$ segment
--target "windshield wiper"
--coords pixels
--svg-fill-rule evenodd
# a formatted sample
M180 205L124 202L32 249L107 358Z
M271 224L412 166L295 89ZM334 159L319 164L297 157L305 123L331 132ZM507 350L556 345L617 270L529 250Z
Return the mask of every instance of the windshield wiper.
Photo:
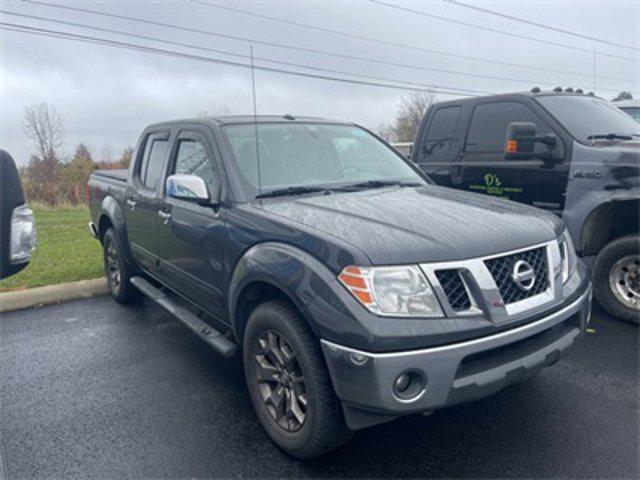
M293 195L297 195L309 193L313 193L322 192L327 190L327 188L323 187L292 186L284 188L272 190L255 195L255 198L263 198L272 197Z
M355 189L380 188L390 186L413 187L421 186L422 184L418 182L405 182L394 180L367 180L369 181L360 182L344 186L342 189Z
M596 134L588 136L586 140L633 140L633 134L623 134L609 133L607 134Z

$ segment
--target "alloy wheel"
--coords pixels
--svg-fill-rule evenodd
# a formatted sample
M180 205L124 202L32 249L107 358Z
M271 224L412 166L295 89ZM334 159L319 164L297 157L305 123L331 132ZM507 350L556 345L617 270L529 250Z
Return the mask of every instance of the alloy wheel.
M296 355L289 343L281 334L272 330L267 330L258 337L257 342L258 343L254 357L256 364L255 372L258 389L265 407L275 423L287 432L295 432L301 429L307 417L308 405L305 380Z
M113 292L117 294L120 290L121 286L121 279L122 277L119 264L118 253L112 241L108 241L105 254L109 283Z

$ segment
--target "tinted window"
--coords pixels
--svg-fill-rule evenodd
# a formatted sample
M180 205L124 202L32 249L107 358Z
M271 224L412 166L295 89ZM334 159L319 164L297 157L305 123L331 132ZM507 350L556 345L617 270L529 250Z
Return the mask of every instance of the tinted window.
M593 135L606 135L612 133L626 135L640 133L640 126L628 115L617 108L609 102L594 97L577 95L573 96L549 95L537 97L536 100L545 108L579 141L585 143L589 141L589 137Z
M213 164L206 152L205 148L200 142L192 140L181 140L178 145L178 149L174 171L175 174L184 174L195 175L203 179L209 185L214 184L215 176Z
M533 122L536 126L539 135L551 132L543 123L527 106L516 102L500 102L502 103L483 104L479 105L474 109L465 146L465 152L503 152L507 128L510 122Z
M458 119L462 108L456 105L455 107L449 107L441 108L436 111L425 135L422 146L422 151L418 154L423 158L426 156L443 154L449 151L452 143Z
M150 150L146 159L142 166L141 175L141 181L147 188L155 190L162 175L165 160L167 153L168 141L164 140L159 140L153 139L151 142ZM145 149L145 154L147 154L147 149Z
M640 107L623 107L625 108L621 108L621 110L628 114L638 122L640 122Z

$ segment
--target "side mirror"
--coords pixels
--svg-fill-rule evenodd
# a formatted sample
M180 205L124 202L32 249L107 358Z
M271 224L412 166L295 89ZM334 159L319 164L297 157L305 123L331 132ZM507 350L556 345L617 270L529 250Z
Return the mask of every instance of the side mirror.
M513 122L508 125L505 143L505 157L508 159L519 159L519 160L536 158L542 158L545 160L551 160L553 156L550 150L557 142L557 137L552 134L538 136L535 124L530 122ZM541 154L535 150L536 143L541 143L549 147L549 151Z
M31 259L31 255L36 245L36 237L35 220L32 211L26 207L22 188L17 168L12 158L7 152L0 150L0 278L5 278L14 274L25 268Z
M211 196L204 180L200 177L195 175L180 174L176 174L168 177L166 181L166 191L168 196L179 199L194 202L200 204L214 204L218 202L218 193L216 187L215 195Z

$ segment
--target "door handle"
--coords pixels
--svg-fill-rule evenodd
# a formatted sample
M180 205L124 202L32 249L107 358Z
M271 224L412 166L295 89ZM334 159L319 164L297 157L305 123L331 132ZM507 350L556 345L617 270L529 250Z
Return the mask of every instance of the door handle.
M131 209L129 210L133 211L134 210L137 204L137 201L136 201L131 198L126 199L126 201L127 206Z
M161 210L158 211L158 216L163 220L163 224L167 225L169 222L171 218L171 213L165 212Z

